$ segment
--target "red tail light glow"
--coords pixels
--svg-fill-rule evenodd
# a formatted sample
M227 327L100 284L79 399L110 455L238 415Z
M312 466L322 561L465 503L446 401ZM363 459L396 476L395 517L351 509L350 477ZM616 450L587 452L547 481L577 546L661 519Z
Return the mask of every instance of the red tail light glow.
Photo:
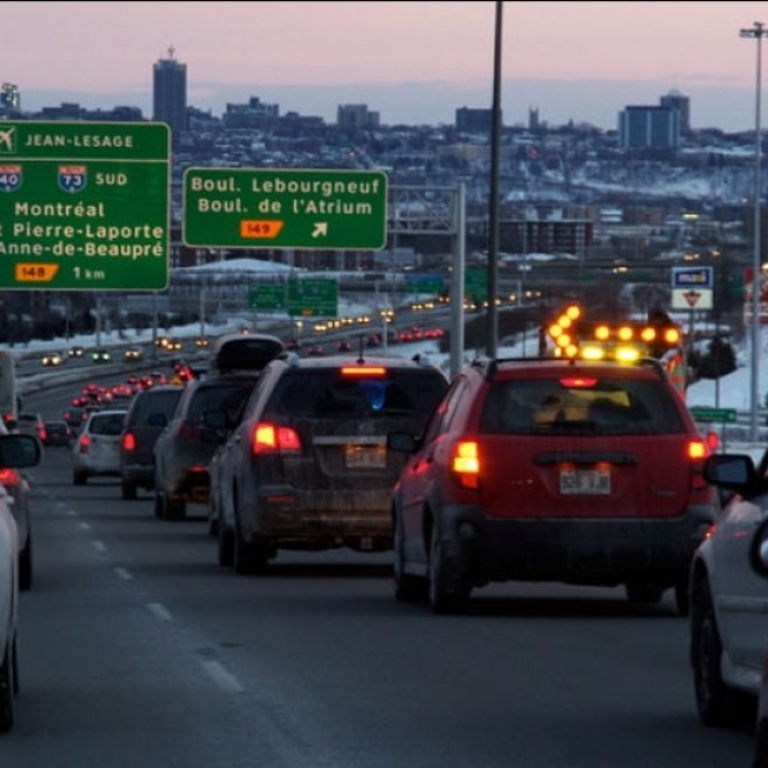
M345 366L341 368L341 372L342 376L352 376L356 377L361 376L369 377L374 376L385 376L387 368L380 366L368 366L360 365L358 366Z
M252 453L255 455L275 453L297 453L301 451L301 441L297 432L292 428L265 422L259 422L252 432Z
M480 465L478 447L477 443L473 441L460 441L454 446L451 461L451 469L461 485L467 488L476 489L479 487L479 479Z
M135 435L131 432L127 432L123 435L122 442L122 446L124 450L130 452L136 450L136 442Z
M81 454L84 454L88 452L91 440L89 435L82 435L78 442L78 449Z
M17 471L10 468L2 468L0 471L0 484L6 487L14 487L18 485L20 477Z

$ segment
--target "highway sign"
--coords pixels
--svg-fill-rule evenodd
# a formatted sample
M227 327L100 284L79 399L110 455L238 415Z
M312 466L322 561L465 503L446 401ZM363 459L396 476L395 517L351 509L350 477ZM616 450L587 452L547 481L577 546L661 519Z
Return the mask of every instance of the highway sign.
M251 308L265 310L277 310L286 308L286 288L281 282L280 284L263 284L248 292L248 306Z
M481 303L486 301L488 296L488 270L481 268L470 267L465 269L464 276L464 290L465 296L470 296L475 303Z
M409 274L405 277L407 293L416 294L425 294L436 295L445 290L445 281L443 276L438 274Z
M338 282L334 279L302 279L290 278L288 281L286 302L288 314L292 316L313 316L336 317L338 313Z
M714 285L714 272L713 267L673 267L671 271L673 289L694 289L698 291L705 289L713 289Z
M733 408L722 408L694 406L689 409L695 421L702 422L729 423L735 423L737 419L737 411Z
M386 246L387 175L380 171L271 169L194 168L186 169L184 176L183 224L182 239L190 247L263 248L276 249L380 250Z
M164 290L168 287L169 253L170 130L165 123L66 122L0 121L0 288L14 289L109 291Z

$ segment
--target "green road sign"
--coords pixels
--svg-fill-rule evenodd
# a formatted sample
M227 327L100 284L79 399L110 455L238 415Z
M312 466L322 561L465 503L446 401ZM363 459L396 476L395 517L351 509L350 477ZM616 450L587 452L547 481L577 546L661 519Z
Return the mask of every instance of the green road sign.
M263 310L277 310L286 308L286 302L285 298L286 290L284 284L263 284L248 292L248 307Z
M380 250L386 246L387 175L380 171L202 168L188 168L184 174L183 228L182 240L189 247L204 247L354 250Z
M693 406L690 409L691 413L696 421L703 422L730 423L736 422L737 418L737 413L736 409L730 408L721 408Z
M487 301L488 291L488 270L481 268L466 268L464 274L464 290L465 296L470 296L475 303Z
M338 316L338 282L333 279L292 279L288 280L286 305L289 316L313 316L334 317Z
M406 275L406 292L414 294L428 294L435 295L439 294L445 290L445 282L443 276L426 274L422 275L417 275Z
M168 287L169 255L170 130L165 123L62 122L0 121L0 287L10 289L81 290L164 290Z

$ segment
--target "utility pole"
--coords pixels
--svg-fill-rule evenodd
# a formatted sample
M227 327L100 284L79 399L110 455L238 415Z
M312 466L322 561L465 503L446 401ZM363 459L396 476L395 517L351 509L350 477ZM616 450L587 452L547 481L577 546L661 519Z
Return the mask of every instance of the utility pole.
M760 323L761 293L761 199L762 192L761 175L761 46L762 38L768 33L763 22L754 22L752 28L740 30L740 37L756 39L756 96L755 119L755 177L754 200L754 244L751 307L751 391L750 432L752 441L758 441L758 412L760 400L759 387L759 378L761 335Z

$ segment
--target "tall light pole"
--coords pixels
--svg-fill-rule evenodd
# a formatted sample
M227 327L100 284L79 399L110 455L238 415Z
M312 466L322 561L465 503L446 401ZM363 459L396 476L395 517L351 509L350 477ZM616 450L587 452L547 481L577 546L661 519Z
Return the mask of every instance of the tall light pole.
M757 441L758 433L759 379L760 354L761 262L761 196L762 192L761 171L761 40L768 33L763 22L754 22L752 28L740 30L740 38L754 38L756 42L756 96L755 119L755 177L754 200L754 244L751 311L751 397L750 424L751 440Z

